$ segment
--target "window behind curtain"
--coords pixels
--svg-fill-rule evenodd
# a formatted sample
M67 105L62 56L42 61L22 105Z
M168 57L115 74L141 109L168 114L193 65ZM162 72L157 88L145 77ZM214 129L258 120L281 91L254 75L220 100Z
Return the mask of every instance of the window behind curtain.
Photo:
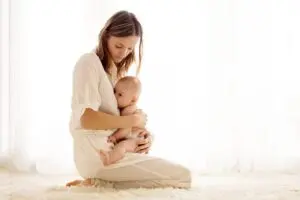
M0 98L0 154L0 161L6 156L8 149L9 139L8 141L9 131L9 0L0 0Z

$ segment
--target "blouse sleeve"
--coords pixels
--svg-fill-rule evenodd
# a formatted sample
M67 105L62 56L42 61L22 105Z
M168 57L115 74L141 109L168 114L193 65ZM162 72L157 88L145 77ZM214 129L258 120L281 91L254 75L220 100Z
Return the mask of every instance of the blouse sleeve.
M101 98L99 90L100 78L99 73L97 69L97 61L96 63L92 57L88 54L82 56L76 64L75 69L73 75L73 87L72 106L73 116L74 114L79 121L86 108L91 108L97 112L101 104Z

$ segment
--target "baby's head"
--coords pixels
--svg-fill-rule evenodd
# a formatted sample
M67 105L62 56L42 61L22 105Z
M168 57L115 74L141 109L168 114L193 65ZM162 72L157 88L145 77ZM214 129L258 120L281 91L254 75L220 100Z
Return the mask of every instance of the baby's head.
M131 76L127 76L122 78L116 83L114 91L116 99L117 99L118 105L119 108L123 108L136 103L140 95L141 91L141 83L138 78Z

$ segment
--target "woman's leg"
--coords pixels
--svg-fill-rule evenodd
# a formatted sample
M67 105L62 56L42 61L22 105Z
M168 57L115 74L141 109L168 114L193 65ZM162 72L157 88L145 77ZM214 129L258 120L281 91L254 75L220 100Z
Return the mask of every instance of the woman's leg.
M113 187L118 189L139 188L141 187L146 188L162 188L166 187L185 188L191 188L191 174L189 170L181 165L177 165L168 161L161 159L157 158L153 159L139 162L134 164L112 169L105 169L98 173L98 179L92 179L92 183L96 186L100 187L106 184L105 181L112 183Z

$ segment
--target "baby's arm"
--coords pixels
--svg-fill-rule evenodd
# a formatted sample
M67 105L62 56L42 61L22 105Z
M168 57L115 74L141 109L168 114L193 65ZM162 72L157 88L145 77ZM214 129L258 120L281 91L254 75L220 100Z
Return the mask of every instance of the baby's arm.
M127 128L129 129L119 129L116 131L109 137L109 141L115 143L122 139L126 138L131 132L131 128ZM128 106L124 108L121 112L121 114L122 116L129 115L133 114L136 110L137 109L136 105L130 105L132 106Z
M130 105L132 106L128 106L124 108L121 112L121 114L122 116L131 115L135 112L136 112L137 108L137 106L135 105Z
M134 138L130 139L124 140L115 145L113 149L113 150L107 152L100 150L100 156L102 161L105 166L108 165L112 164L124 158L126 152L135 152L135 150L139 144L140 144L141 140Z

